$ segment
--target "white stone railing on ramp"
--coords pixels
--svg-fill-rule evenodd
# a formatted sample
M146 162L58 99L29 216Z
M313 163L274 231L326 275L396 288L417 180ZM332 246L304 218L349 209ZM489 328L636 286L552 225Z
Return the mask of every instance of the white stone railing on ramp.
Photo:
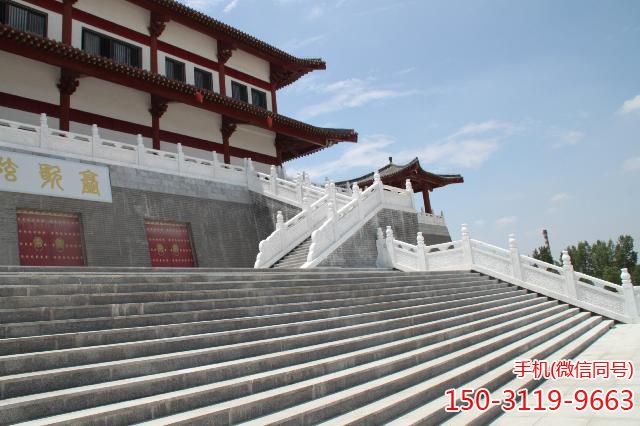
M377 265L383 267L391 267L404 271L473 270L519 286L535 292L626 323L640 323L640 290L633 287L629 273L625 268L621 272L622 285L609 282L574 271L568 251L564 251L562 258L563 266L558 266L537 260L520 254L513 233L509 239L509 249L504 249L470 238L467 225L462 226L462 239L454 242L429 246L425 245L422 233L418 233L416 246L395 239L391 228L387 226L386 237L379 228L377 242L378 256Z
M357 184L353 185L351 201L341 208L336 209L331 206L328 210L327 220L310 235L312 240L307 257L307 261L303 264L301 268L310 268L316 266L350 237L360 230L368 221L384 208L415 213L415 203L410 181L407 181L405 190L394 187L383 185L378 172L375 171L373 184L365 190L361 192Z

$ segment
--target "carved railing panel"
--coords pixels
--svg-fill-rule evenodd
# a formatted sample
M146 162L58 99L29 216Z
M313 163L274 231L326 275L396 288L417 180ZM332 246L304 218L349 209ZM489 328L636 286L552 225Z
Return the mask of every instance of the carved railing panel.
M418 232L417 245L411 245L394 239L392 230L388 226L385 239L382 230L378 229L378 265L384 267L392 267L402 270L422 270L426 271L449 270L474 270L548 296L553 297L582 308L628 323L640 323L640 290L633 287L628 271L623 269L621 275L622 285L609 282L574 271L569 254L564 250L561 267L519 254L515 238L512 234L509 238L509 249L504 249L482 242L470 239L467 225L462 226L462 239L456 242L425 246L422 234Z

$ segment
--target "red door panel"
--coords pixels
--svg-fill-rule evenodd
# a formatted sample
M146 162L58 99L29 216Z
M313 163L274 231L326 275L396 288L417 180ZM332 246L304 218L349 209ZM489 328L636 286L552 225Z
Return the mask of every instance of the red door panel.
M30 266L84 266L85 263L80 220L78 215L63 213L18 210L17 215L18 237L20 264Z
M195 262L193 254L188 225L184 224L167 222L145 221L146 231L152 266L157 267L195 267Z

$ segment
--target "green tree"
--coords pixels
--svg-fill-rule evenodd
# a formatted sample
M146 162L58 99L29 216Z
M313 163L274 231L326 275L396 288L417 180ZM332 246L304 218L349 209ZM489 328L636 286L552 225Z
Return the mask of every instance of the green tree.
M554 264L554 260L551 251L549 248L550 247L542 246L533 251L532 257L535 259L552 264Z
M618 268L614 266L606 266L603 270L603 274L599 278L603 279L603 280L618 284L621 284L621 270Z
M635 285L640 285L640 265L638 264L636 265L635 265L632 273L631 274L632 278L632 283Z
M638 259L638 253L634 249L634 241L632 237L628 235L621 235L616 243L613 255L613 262L617 268L628 268L630 272L634 270Z
M599 278L603 277L605 268L609 266L613 266L614 248L613 242L610 240L607 242L601 240L597 240L591 247L591 259L593 267L593 275Z
M577 246L571 246L567 248L570 257L575 270L589 275L594 275L593 271L593 267L591 257L591 248L590 244L586 241L582 241L577 244Z
M575 271L589 275L615 283L621 284L621 268L627 268L635 285L640 285L640 264L638 264L638 254L634 249L634 239L629 235L620 235L615 243L611 240L607 241L599 240L592 244L584 240L575 245L566 247ZM534 250L532 257L546 262L553 263L553 258L548 248L540 247Z

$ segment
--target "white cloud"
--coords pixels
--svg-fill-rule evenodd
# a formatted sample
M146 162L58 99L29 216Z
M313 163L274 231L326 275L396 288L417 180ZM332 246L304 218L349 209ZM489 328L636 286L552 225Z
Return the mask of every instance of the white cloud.
M327 37L327 34L321 34L319 35L313 36L303 39L293 39L286 42L282 44L282 48L286 51L295 51L302 48L319 42Z
M564 146L572 146L577 144L581 142L584 137L584 133L576 130L568 130L566 131L556 132L553 137L557 141L554 145L556 148Z
M341 177L352 177L360 172L365 173L370 172L383 166L388 163L388 157L393 157L394 163L399 164L410 161L417 156L425 167L436 172L443 170L449 171L461 168L477 168L487 161L500 147L501 142L516 130L516 126L506 122L491 121L487 122L467 124L457 131L441 140L425 146L421 149L403 150L395 150L396 142L392 137L384 135L376 135L364 137L355 145L343 144L346 148L336 160L317 164L305 170L315 179L327 177L333 178L337 175ZM289 170L289 174L294 174L303 170ZM471 137L464 137L471 133L475 134Z
M312 19L318 18L322 16L325 12L324 8L318 5L314 5L309 11L308 13L308 17Z
M408 67L403 69L402 69L395 72L394 73L395 76L403 76L411 73L417 69L414 67Z
M465 125L460 129L449 137L451 139L456 138L462 136L471 135L475 135L497 130L509 130L513 129L513 125L510 123L502 122L495 120L488 120L488 121L477 123L469 123Z
M555 203L556 203L568 200L568 199L572 197L567 193L563 192L561 192L553 195L550 200Z
M500 227L504 227L508 226L513 225L518 222L517 221L517 217L515 216L505 216L507 217L502 217L496 220L496 226Z
M228 13L235 8L238 4L239 0L232 0L224 7L223 11L226 13Z
M306 119L320 115L363 106L372 102L377 101L408 96L418 93L417 91L402 91L394 89L390 89L373 87L370 80L354 79L343 80L324 85L315 85L308 88L330 96L325 100L320 102L306 107L301 110L299 114L301 118Z
M625 101L622 106L620 112L623 113L630 113L637 110L640 110L640 95L635 96L635 97Z
M358 169L364 169L363 174L374 170L381 167L388 162L390 152L387 148L396 141L387 136L383 135L375 135L363 138L356 144L349 144L339 157L332 161L322 162L304 170L310 175L312 179L321 179L325 177L331 177L338 173L342 174L345 170ZM289 174L293 175L303 170L288 170Z
M633 172L640 171L640 156L636 156L638 157L631 157L624 161L623 166L623 170L626 172Z

